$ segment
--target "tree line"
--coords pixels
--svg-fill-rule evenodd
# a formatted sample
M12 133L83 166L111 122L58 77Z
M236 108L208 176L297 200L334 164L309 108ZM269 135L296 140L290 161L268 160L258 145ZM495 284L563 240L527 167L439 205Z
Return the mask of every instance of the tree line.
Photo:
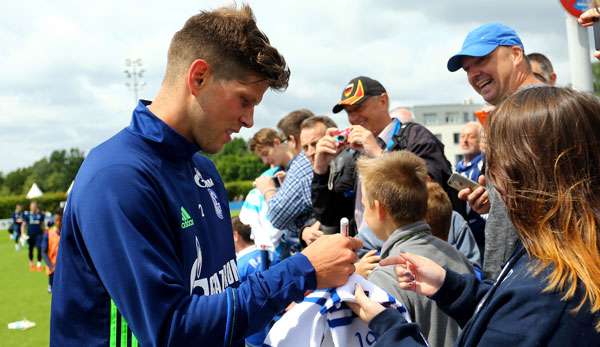
M53 151L50 155L39 160L29 167L20 168L6 174L0 173L0 196L15 195L25 195L35 181L43 192L65 192L75 177L85 157L84 152L76 148ZM224 182L228 183L238 181L251 181L267 168L257 157L248 150L246 142L239 137L224 146L223 150L217 154L207 156L214 162L222 177Z

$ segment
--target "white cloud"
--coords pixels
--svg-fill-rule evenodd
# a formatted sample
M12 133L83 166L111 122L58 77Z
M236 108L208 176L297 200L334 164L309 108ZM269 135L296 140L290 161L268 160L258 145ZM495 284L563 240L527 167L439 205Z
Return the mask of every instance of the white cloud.
M467 84L464 72L450 73L445 68L447 59L458 50L466 33L477 25L491 21L502 21L518 30L528 50L545 53L552 59L561 84L569 82L564 16L558 1L545 0L489 2L471 0L401 1L273 1L249 1L255 12L259 26L286 58L292 70L291 84L285 93L268 93L255 113L255 128L242 131L243 137L251 136L259 127L274 126L279 118L292 110L305 107L319 114L329 114L346 82L357 75L368 75L381 81L389 92L393 105L404 105L461 102L466 98L480 99ZM134 106L132 93L125 87L124 64L125 58L141 58L144 62L146 86L140 92L141 97L151 99L159 88L165 67L168 44L173 33L181 27L187 18L202 9L211 9L232 1L143 1L108 1L96 2L38 0L3 4L0 13L0 77L0 171L5 173L19 167L27 166L56 149L75 147L87 151L128 124ZM344 114L332 116L342 126L348 125Z

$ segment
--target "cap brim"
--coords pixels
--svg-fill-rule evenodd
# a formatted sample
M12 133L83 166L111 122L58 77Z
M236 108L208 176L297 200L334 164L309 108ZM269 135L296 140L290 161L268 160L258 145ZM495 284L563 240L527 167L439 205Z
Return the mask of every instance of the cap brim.
M334 106L332 110L334 114L338 113L344 109L344 106L358 105L365 101L370 95L365 95L352 103L344 103L343 104L344 100L340 101L339 103Z
M336 114L343 110L343 105L339 104L336 104L333 108L332 110L334 114Z
M472 57L482 57L488 55L493 51L499 46L496 44L477 44L479 45L474 45L465 48L455 55L448 60L447 67L450 72L454 72L462 68L462 61L463 57L467 56Z

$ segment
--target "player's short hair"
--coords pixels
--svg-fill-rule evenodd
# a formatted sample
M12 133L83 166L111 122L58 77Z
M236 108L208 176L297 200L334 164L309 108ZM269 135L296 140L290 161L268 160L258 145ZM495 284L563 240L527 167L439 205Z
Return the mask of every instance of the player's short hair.
M165 81L172 82L182 75L186 73L191 63L197 59L204 59L209 65L216 78L231 80L236 79L240 80L245 78L248 73L253 73L268 81L270 87L277 90L283 90L287 88L290 72L282 55L271 45L267 36L257 28L253 12L247 4L238 9L235 5L210 11L202 11L188 19L184 25L172 38L168 52L168 57Z

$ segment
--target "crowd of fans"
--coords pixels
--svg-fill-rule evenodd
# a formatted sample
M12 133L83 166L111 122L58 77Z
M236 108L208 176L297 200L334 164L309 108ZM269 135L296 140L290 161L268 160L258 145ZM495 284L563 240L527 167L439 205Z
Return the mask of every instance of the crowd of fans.
M475 120L464 125L459 137L463 158L451 166L444 154L444 145L425 127L415 122L409 110L400 108L389 111L389 93L379 81L362 75L352 79L342 89L341 98L332 108L334 114L345 110L351 127L341 130L329 116L317 116L305 109L294 111L282 118L275 128L259 129L250 141L250 149L272 168L254 181L259 203L244 203L239 219L234 220L235 239L245 239L236 250L244 273L248 267L260 270L290 256L326 234L338 233L341 218L350 219L350 234L363 241L355 271L400 300L406 307L414 324L409 324L391 309L376 306L357 289L357 303L352 307L381 337L377 345L421 345L420 333L433 346L474 345L498 345L523 338L530 345L569 345L581 337L581 345L599 343L599 258L597 198L599 170L597 152L600 129L600 103L594 96L555 87L557 77L549 59L539 52L526 55L523 42L514 30L498 22L477 27L466 36L462 49L448 60L448 71L464 70L471 86L488 103ZM475 182L477 186L456 191L447 184L453 171ZM563 309L571 308L589 327L553 327L558 321L567 326L574 324ZM474 307L491 285L496 294L484 308ZM524 285L502 283L513 273ZM588 242L595 245L583 254L576 253ZM256 340L247 339L247 346L260 345ZM248 254L254 254L254 261L247 262ZM519 326L519 320L532 324ZM542 309L543 304L557 307Z
M340 100L331 100L333 115L344 111L351 126L338 129L334 117L320 116L305 108L288 113L273 128L259 129L249 142L250 149L270 167L256 179L242 206L239 217L229 221L226 189L214 165L203 153L217 153L240 128L253 126L253 113L267 89L284 90L291 74L283 57L258 28L249 5L231 6L192 15L170 41L165 78L154 100L139 100L128 127L90 151L79 171L64 212L58 211L50 224L34 201L26 213L17 205L11 230L17 249L27 242L30 271L41 271L44 257L53 294L51 309L50 346L178 346L196 344L211 346L348 346L354 338L359 346L600 346L600 100L591 94L554 86L556 75L548 58L538 53L526 55L523 41L514 30L500 23L483 24L467 34L461 49L446 62L449 72L463 70L471 87L488 103L476 115L478 122L466 123L459 139L464 157L452 166L445 156L443 144L405 108L390 109L389 91L373 77L358 76L341 86ZM579 18L585 27L600 19L600 8L593 8Z

